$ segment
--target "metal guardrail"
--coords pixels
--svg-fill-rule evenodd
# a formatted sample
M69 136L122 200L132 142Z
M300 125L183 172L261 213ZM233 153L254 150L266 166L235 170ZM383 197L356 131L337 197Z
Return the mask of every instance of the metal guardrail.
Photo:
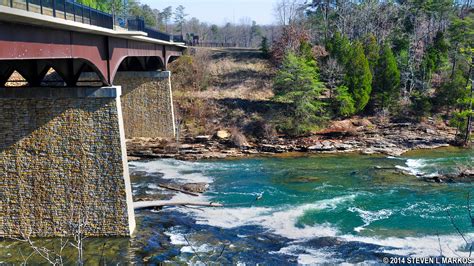
M112 15L76 2L72 0L0 0L0 5L11 7L54 17L65 18L63 19L73 21L111 29L114 29L114 19ZM143 18L139 17L127 20L128 28L130 30L142 31L147 33L150 38L166 41L185 41L180 38L159 31L146 26Z
M128 19L127 22L129 31L130 30L134 30L146 32L150 38L157 39L170 42L171 41L173 41L173 36L172 36L168 34L148 27L146 27L145 22L143 18L137 17L138 18Z
M64 18L64 19L83 23L106 28L113 29L114 27L113 17L112 15L75 2L71 0L0 0L0 5L7 6L13 8L22 9L28 11L56 17Z

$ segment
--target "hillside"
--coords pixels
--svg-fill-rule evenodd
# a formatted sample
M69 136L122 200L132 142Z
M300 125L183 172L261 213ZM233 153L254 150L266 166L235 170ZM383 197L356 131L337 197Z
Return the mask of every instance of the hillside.
M152 140L131 140L128 146L130 155L142 157L171 157L185 159L216 158L242 156L252 154L269 154L291 152L314 152L319 153L360 152L365 154L382 153L392 155L399 155L409 150L442 147L452 143L456 132L443 121L435 118L428 118L418 123L397 121L393 122L384 117L363 117L357 116L342 120L334 120L318 125L318 129L311 133L299 136L286 135L278 127L281 121L292 119L285 116L288 105L273 101L272 85L275 69L269 61L263 58L259 51L244 49L204 49L192 51L193 56L186 56L172 65L173 74L174 97L179 127L179 143L162 139Z

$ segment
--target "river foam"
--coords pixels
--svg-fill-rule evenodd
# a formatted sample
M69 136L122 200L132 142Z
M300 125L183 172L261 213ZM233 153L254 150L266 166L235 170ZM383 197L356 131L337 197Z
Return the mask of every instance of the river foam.
M135 161L137 162L132 162L128 165L135 171L145 172L148 174L163 174L162 179L172 179L177 180L183 182L201 182L210 183L214 180L212 178L204 174L199 170L210 166L210 164L206 164L197 162L193 162L181 161L170 159L162 159L153 161L143 162Z
M341 241L347 242L371 244L379 246L379 252L403 256L440 256L440 244L443 255L450 257L468 256L468 250L464 249L465 244L459 235L441 235L440 237L429 235L414 237L395 237L367 236L362 234L372 222L390 218L394 214L394 210L384 209L373 211L369 211L351 204L361 193L354 193L303 204L268 207L233 207L193 209L189 208L173 208L176 210L191 216L197 224L229 229L247 226L259 226L271 233L295 241L277 252L284 254L290 254L296 256L300 264L310 264L326 262L330 258L334 257L334 250L308 247L305 243L310 240L325 237L336 238ZM162 160L142 163L136 162L132 164L135 170L150 173L160 172L164 174L164 178L178 178L187 182L212 182L213 178L204 174L202 170L213 166L209 164L182 162L171 160ZM339 208L345 208L349 212L355 213L361 218L363 225L355 227L353 233L344 233L334 224L327 223L310 225L300 224L299 220L308 212L319 211L330 211ZM397 166L401 169L408 170L414 175L423 173L424 169L430 162L424 159L406 159L406 166ZM187 253L193 252L179 231L172 231L167 233L170 237L173 244L182 246L181 251ZM433 212L438 212L438 209L427 209L428 203L418 202L417 205L411 205L406 209L407 215L415 210L423 210L423 214L429 215ZM208 196L194 197L177 193L172 200L179 201L212 201ZM197 249L207 250L209 247L196 243ZM474 234L466 234L467 239L474 239ZM230 194L241 194L241 192L226 192Z

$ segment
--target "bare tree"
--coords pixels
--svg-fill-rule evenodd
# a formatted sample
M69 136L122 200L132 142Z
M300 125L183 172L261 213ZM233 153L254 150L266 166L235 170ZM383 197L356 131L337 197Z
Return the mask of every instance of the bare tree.
M275 16L277 20L280 25L285 26L295 23L298 19L302 17L304 10L305 6L304 5L304 1L300 0L279 0L276 4L274 8Z

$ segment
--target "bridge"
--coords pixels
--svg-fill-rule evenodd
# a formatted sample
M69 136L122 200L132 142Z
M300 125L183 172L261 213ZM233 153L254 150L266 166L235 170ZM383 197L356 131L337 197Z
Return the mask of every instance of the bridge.
M174 114L172 104L170 73L166 70L169 63L179 57L186 48L183 44L174 42L164 34L158 34L148 31L120 29L114 25L111 15L83 6L68 0L0 0L0 227L0 237L48 237L73 235L79 226L88 236L127 236L133 233L135 226L131 186L128 171L125 137L156 137L161 135L174 136ZM11 78L15 75L24 81L18 84Z

